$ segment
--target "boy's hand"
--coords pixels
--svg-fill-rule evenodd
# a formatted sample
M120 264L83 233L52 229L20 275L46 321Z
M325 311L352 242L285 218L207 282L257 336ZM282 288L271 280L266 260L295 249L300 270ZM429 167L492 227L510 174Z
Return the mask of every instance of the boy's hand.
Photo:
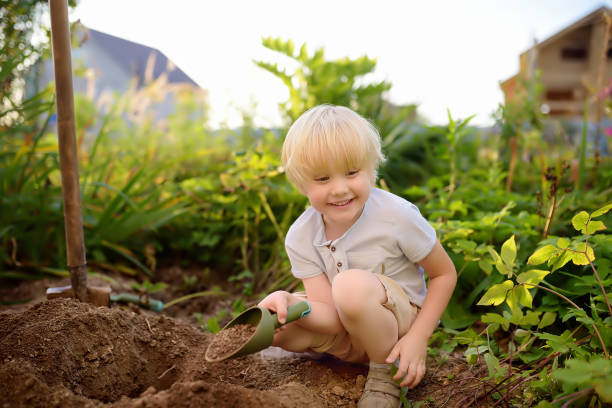
M398 369L393 379L397 381L402 380L400 384L403 387L407 387L411 389L417 386L425 375L426 368L427 338L408 332L398 341L391 351L386 360L387 363L392 363L400 358Z
M290 302L291 294L285 291L277 291L270 294L261 301L258 305L266 308L276 313L278 321L282 324L284 324L286 320L287 314L287 308Z

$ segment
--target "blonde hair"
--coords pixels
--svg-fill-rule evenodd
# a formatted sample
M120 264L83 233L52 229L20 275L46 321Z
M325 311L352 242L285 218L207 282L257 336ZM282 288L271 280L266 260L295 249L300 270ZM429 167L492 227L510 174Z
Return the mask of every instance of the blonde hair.
M381 151L381 142L379 134L375 127L369 121L350 109L342 106L324 104L312 108L301 115L293 124L289 130L284 142L282 150L282 162L289 180L301 190L309 179L318 174L340 169L344 171L355 169L363 169L370 173L372 184L376 181L378 165L386 159Z

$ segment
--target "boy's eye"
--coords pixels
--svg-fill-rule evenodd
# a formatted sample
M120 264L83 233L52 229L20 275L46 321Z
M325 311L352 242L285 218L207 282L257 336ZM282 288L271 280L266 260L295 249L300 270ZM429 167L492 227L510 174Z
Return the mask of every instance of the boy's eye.
M353 169L355 170L351 170L347 172L347 175L350 176L356 175L359 171L359 169Z
M317 182L324 182L329 180L329 177L327 176L323 176L319 177L316 177L315 180Z

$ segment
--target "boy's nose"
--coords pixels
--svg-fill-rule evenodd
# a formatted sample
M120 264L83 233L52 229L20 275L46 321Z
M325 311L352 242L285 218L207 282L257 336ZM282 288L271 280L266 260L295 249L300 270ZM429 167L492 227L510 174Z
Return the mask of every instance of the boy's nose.
M332 184L331 189L332 194L336 195L340 195L345 193L348 191L348 187L346 183L342 180L334 180Z

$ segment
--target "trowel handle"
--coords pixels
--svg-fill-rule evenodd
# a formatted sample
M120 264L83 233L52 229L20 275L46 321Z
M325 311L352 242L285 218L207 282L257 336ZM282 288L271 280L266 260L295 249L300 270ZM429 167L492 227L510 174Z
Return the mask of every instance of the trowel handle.
M163 309L163 302L158 300L149 298L147 303L144 303L144 299L139 296L131 294L125 293L119 293L117 294L111 293L110 298L111 301L121 303L133 303L142 306L146 307L151 310L159 312Z
M311 304L307 301L301 301L297 303L292 305L287 308L287 316L285 324L289 323L304 317L308 315L311 311ZM279 327L284 324L278 323L278 318L275 321L275 328Z

